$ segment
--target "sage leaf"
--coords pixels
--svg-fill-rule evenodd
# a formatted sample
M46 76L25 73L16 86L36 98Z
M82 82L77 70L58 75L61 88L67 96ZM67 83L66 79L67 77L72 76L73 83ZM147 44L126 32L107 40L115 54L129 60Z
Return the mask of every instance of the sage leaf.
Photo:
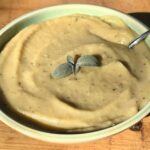
M73 64L74 64L74 61L72 57L71 56L67 56L67 62Z
M97 57L90 55L86 55L79 57L76 63L76 65L72 57L71 56L67 56L67 63L62 64L57 67L51 74L52 77L56 79L61 78L68 76L73 73L76 74L80 69L82 67L89 66L87 67L94 66L99 66L100 64L99 59Z
M99 66L100 64L100 63L98 59L99 58L94 57L96 56L88 55L83 55L85 56L80 56L82 57L78 58L75 68L75 72L76 74L79 70L81 66L82 67L89 66L89 67L92 66Z
M56 79L61 78L68 76L73 73L73 69L71 64L67 63L65 63L60 65L52 72L51 76Z
M71 56L67 56L67 63L70 63L72 66L73 73L75 73L75 64L73 58Z

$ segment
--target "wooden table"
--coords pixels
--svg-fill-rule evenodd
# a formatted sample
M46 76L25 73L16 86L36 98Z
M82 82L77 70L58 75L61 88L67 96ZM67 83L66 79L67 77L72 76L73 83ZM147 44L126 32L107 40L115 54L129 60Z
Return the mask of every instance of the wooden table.
M4 123L0 122L0 150L150 150L150 117L148 117L143 120L143 126L142 130L138 132L134 132L130 130L127 130L121 133L111 137L105 139L87 143L81 144L74 144L68 145L48 143L33 139L25 136L15 131L4 124ZM40 0L0 0L0 28L4 26L9 22L15 18L25 13L35 9L58 4L71 3L84 3L100 5L109 7L117 9L126 12L150 12L150 0L94 0Z

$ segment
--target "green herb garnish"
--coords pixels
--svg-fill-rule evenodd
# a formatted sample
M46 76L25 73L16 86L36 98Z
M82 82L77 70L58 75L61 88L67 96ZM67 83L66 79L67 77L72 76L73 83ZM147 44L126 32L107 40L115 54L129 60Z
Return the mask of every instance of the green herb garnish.
M86 67L99 66L100 64L99 59L92 55L85 55L83 56L82 56L78 58L76 64L74 61L72 57L71 56L67 56L67 63L62 64L57 67L52 73L53 74L51 74L53 78L62 78L68 76L73 73L76 74L78 71L79 73L80 68L82 67Z

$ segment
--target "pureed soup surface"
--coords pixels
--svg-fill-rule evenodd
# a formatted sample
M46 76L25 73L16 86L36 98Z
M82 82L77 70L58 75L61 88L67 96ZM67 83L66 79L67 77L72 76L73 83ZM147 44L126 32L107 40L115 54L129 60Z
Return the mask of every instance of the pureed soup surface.
M99 17L80 15L73 15L71 16L66 16L47 21L39 24L32 25L24 29L15 36L5 47L0 56L0 86L8 102L15 111L37 122L59 131L73 132L78 131L86 131L105 128L112 126L125 120L136 114L149 100L150 92L150 52L143 41L132 49L128 49L127 44L137 35L126 26L119 18L107 16ZM74 60L76 56L89 55L97 55L100 59L100 66L94 67L84 67L75 75L73 74L64 78L56 79L51 77L51 73L55 70L57 66L65 62L68 55L73 57Z

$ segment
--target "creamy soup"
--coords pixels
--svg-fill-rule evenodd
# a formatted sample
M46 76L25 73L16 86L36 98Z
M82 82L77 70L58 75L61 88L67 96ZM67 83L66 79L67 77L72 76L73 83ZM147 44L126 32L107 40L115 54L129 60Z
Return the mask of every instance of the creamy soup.
M73 132L78 131L86 131L105 128L112 126L126 120L137 113L149 101L150 91L150 53L149 49L143 41L132 49L128 49L129 42L135 38L136 34L120 19L116 17L110 16L99 17L82 15L72 15L58 18L37 24L29 26L24 29L11 39L0 54L0 87L4 94L8 103L17 113L27 117L38 123L59 131ZM75 58L84 55L90 55L97 56L101 65L92 67L81 67L79 73L56 79L51 76L51 74L57 67L57 66L66 62L66 57L71 56L74 60Z

